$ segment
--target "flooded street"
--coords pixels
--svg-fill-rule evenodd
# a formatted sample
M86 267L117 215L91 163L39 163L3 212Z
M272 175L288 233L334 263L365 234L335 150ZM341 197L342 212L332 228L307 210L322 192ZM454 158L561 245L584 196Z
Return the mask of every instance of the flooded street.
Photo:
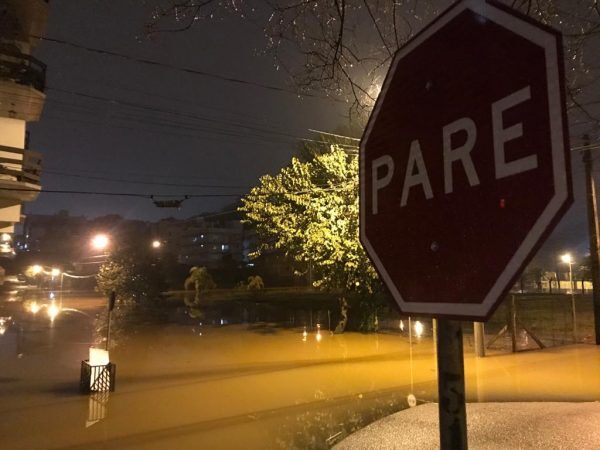
M2 316L12 317L0 338L1 360L0 448L328 448L352 432L381 417L408 407L407 395L414 394L419 403L435 401L437 394L435 356L432 338L410 339L399 333L362 334L350 332L337 335L314 329L266 322L229 324L230 317L207 325L196 319L183 320L174 311L165 325L141 325L111 351L111 360L117 365L116 392L89 396L78 393L80 360L87 358L87 351L94 338L93 315L104 311L105 300L98 298L64 298L60 312L51 321L48 305L33 314L29 302L2 302ZM498 354L476 360L467 344L465 360L469 401L557 400L599 400L600 381L596 375L600 369L600 352L595 346L581 345L512 354Z

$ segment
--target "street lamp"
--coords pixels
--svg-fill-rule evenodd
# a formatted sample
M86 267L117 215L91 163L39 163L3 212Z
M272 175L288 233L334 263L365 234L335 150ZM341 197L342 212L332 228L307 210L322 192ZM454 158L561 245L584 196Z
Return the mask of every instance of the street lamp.
M106 249L109 245L110 241L107 235L103 234L98 234L92 238L91 243L92 247L97 250L101 251Z
M569 265L569 280L571 289L571 293L573 293L573 287L572 266L574 262L574 261L571 254L570 253L566 253L561 256L561 261L564 263Z
M158 240L153 240L151 246L152 244L152 248L157 249L161 247L162 245L162 243Z
M38 264L34 265L30 268L32 274L34 275L38 275L43 272L43 267L40 265L36 265Z
M561 254L561 258L562 262L569 264L571 264L573 263L573 259L571 254L570 253L566 253L562 255Z
M573 339L576 344L577 340L577 334L576 313L575 296L573 283L573 279L572 268L574 261L570 253L566 253L561 256L561 261L564 263L569 265L569 279L571 290L571 301L572 311L573 333Z
M61 274L61 270L58 268L52 268L50 272L50 273L52 277L56 277L60 275Z

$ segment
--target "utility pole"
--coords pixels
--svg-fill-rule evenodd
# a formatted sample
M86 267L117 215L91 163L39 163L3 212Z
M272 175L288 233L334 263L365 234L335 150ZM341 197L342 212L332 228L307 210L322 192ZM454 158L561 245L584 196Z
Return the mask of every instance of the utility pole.
M589 135L584 135L584 142L583 161L585 166L586 182L586 197L588 220L588 228L593 291L594 326L595 332L595 341L596 345L600 345L600 268L598 248L598 217L596 193L595 181L593 175L593 161L589 147L590 143Z

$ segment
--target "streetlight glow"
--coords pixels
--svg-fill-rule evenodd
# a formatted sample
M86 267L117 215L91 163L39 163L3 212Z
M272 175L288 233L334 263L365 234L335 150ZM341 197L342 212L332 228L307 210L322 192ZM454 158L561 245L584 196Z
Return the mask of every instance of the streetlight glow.
M97 250L103 250L107 248L109 244L109 239L107 235L103 234L98 234L92 238L91 243L92 247Z
M54 320L58 315L60 312L60 308L55 304L53 303L47 307L47 313L51 321L55 321Z
M158 240L154 240L152 243L152 248L157 249L161 247L162 245L162 243Z
M31 266L31 272L33 275L37 275L41 273L43 271L43 267L40 265L36 265L38 264Z
M52 268L51 271L51 276L54 277L59 276L61 274L61 270L57 268Z
M572 264L573 263L573 259L571 254L570 253L566 253L561 256L561 261L564 263L568 264Z

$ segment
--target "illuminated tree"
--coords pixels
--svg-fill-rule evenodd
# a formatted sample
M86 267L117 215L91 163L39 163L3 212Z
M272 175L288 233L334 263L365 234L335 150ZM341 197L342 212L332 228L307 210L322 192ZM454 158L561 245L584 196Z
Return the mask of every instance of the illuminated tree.
M243 200L243 206L239 209L245 214L246 220L254 225L262 243L254 257L266 251L279 250L298 263L301 268L312 264L313 286L340 293L340 302L343 311L349 300L351 304L364 308L377 308L373 296L379 292L381 286L377 276L359 241L358 216L358 164L356 155L349 155L339 147L333 146L329 152L316 155L312 160L304 161L295 158L275 176L267 175L261 177L259 186L255 187Z
M150 33L184 31L206 19L221 19L225 16L232 15L252 20L263 29L266 37L266 50L274 56L278 67L288 72L297 90L302 93L319 93L349 101L353 111L364 119L378 94L384 76L396 50L411 38L442 11L452 4L453 0L284 0L264 2L253 0L156 0L158 4L149 27ZM568 0L502 0L501 2L525 14L562 31L565 41L565 55L569 108L577 112L578 124L597 126L598 122L593 113L594 106L599 104L598 89L593 88L598 79L598 68L593 66L593 58L598 49L597 36L600 32L600 7L598 1Z
M112 291L116 292L118 302L128 302L141 303L158 300L162 291L166 288L164 268L157 259L156 255L150 252L144 240L143 244L138 242L128 245L122 245L110 254L107 261L101 265L96 278L99 290L107 297Z
M101 265L96 280L100 291L107 298L113 290L116 294L116 302L115 307L111 314L111 345L117 345L125 340L142 326L149 323L164 323L166 316L165 304L161 300L161 294L167 286L165 279L167 271L163 263L147 244L148 240L144 237L130 235L117 246L109 256L107 261ZM96 340L99 344L106 335L107 329L107 315L103 313L98 315L95 321Z
M264 289L264 283L263 278L257 275L255 276L249 276L247 282L248 282L247 287L248 290L257 290Z
M207 290L216 288L216 285L212 277L206 268L207 267L197 267L195 266L190 269L188 278L185 281L184 285L186 290L187 290L193 287L195 292L195 302L199 303L201 294Z

